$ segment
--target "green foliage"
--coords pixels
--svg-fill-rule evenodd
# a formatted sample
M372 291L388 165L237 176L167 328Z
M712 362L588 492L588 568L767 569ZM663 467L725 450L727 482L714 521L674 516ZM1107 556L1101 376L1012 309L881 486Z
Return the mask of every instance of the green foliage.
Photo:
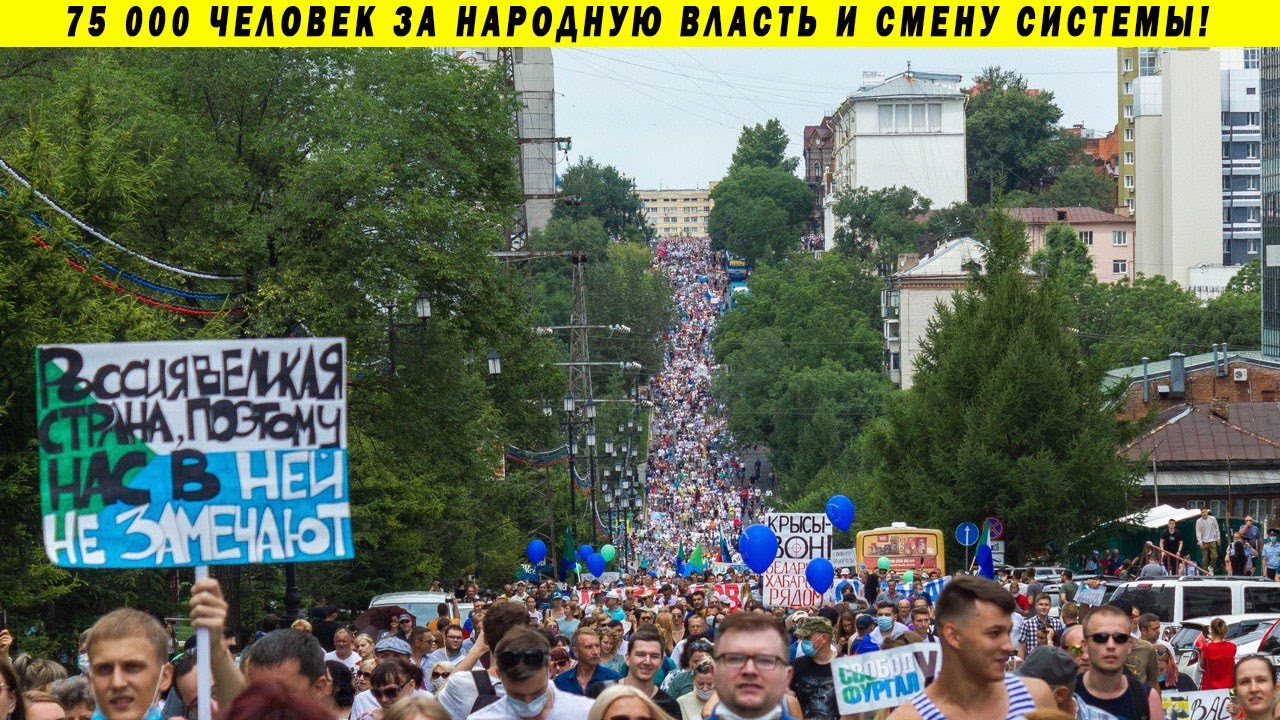
M930 208L930 201L909 187L896 187L872 190L860 186L841 193L835 203L833 211L837 219L836 244L843 251L871 263L876 267L892 269L899 254L916 251L916 241L925 230L918 219Z
M1045 231L1045 245L1031 256L1031 268L1047 282L1057 283L1065 290L1075 296L1092 277L1092 262L1087 247L1073 228L1066 223L1055 223L1048 226Z
M863 424L878 414L890 387L880 370L879 283L863 262L829 252L817 259L798 254L782 262L758 267L751 277L751 289L718 324L713 347L722 364L715 381L716 395L728 403L730 428L740 443L766 445L786 496L794 498L804 495L817 475L844 472L839 458L850 439L856 437Z
M966 105L966 120L968 155L969 200L978 204L986 204L1013 190L1031 192L1053 181L1056 171L1068 167L1083 142L1078 138L1060 131L1057 124L1063 114L1050 92L1028 93L1025 80L1015 72L989 66L974 81L974 88Z
M799 163L799 157L786 158L788 138L778 118L772 118L762 125L744 126L740 134L738 145L734 153L729 173L749 167L759 167L782 170L788 173L794 173Z
M562 179L561 194L580 197L580 204L557 203L552 217L577 219L596 218L604 225L609 237L638 241L647 239L647 228L642 211L641 202L633 180L626 178L615 166L598 164L593 158L585 158L565 170Z
M711 192L714 205L708 218L708 231L714 248L726 250L745 259L752 265L783 257L796 246L812 207L812 193L804 182L787 170L750 165L732 170Z
M1093 166L1086 164L1075 164L1057 174L1052 185L1034 196L1034 205L1044 207L1091 207L1108 212L1114 211L1116 200L1116 178L1096 172Z
M1078 337L1070 330L1059 294L1050 285L1032 282L1021 268L1027 247L1022 226L997 213L981 235L987 244L986 275L975 279L968 290L956 294L952 307L941 307L924 340L913 389L890 402L886 417L873 423L864 436L864 460L869 476L863 486L863 514L870 526L900 519L922 527L952 528L960 522L995 515L1003 518L1008 529L1008 552L1015 562L1025 553L1036 553L1048 540L1076 536L1126 510L1134 491L1136 470L1114 452L1126 432L1106 405L1100 389L1101 372L1084 361Z

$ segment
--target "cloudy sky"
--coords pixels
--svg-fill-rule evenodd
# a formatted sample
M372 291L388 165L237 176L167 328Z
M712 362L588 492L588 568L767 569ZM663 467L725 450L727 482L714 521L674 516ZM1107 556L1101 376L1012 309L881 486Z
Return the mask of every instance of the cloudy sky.
M589 156L617 167L642 189L703 187L724 175L742 126L778 117L791 138L790 154L800 155L802 131L805 124L816 124L860 84L863 71L901 72L909 61L916 70L962 73L965 84L986 65L997 65L1023 73L1031 86L1052 91L1064 114L1061 122L1107 131L1116 124L1116 51L1112 49L988 49L982 50L909 48L899 49L709 50L673 48L636 50L583 48L554 50L558 135L573 137L569 161Z

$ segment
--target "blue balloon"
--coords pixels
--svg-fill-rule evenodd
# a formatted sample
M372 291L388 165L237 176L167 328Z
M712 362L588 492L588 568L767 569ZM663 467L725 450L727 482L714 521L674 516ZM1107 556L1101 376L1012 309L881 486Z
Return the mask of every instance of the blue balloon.
M593 575L597 577L601 576L606 570L606 562L603 556L597 552L593 552L588 557L586 561L586 565L589 572Z
M778 548L778 538L771 528L763 524L754 524L746 527L739 540L739 550L745 564L755 573L763 573L769 568L777 556Z
M594 551L590 545L585 544L580 546L577 552L577 556L581 561L586 562L587 560Z
M827 559L819 557L808 562L805 572L806 578L811 588L819 594L825 593L831 587L834 577L834 569L832 565Z
M845 495L836 495L829 499L825 507L826 514L836 528L841 531L847 531L854 521L855 515L854 503Z
M530 562L535 565L540 563L545 559L547 552L547 546L541 539L534 539L527 545L527 556Z

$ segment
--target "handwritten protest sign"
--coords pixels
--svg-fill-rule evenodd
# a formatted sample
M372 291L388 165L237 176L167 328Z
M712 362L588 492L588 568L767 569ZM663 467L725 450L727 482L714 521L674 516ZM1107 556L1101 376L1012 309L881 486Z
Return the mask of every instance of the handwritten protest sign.
M341 339L279 339L40 346L35 353L44 545L50 561L59 566L88 568L134 568L331 560L353 557L347 479L345 340Z
M1105 586L1100 585L1095 588L1091 588L1086 585L1082 585L1078 589L1074 599L1075 603L1093 606L1099 606L1103 604L1106 590Z
M824 513L778 513L767 515L766 522L778 537L778 554L774 562L763 576L763 601L768 606L800 607L813 605L821 602L821 596L810 588L805 576L805 568L810 560L820 557L830 557L833 525Z
M1227 710L1230 699L1228 690L1214 690L1208 691L1181 693L1163 693L1161 698L1165 720L1230 720L1234 716Z
M836 658L832 662L838 708L842 716L898 706L904 704L910 695L925 688L937 674L941 664L940 646L932 643L918 643L898 648L872 653Z

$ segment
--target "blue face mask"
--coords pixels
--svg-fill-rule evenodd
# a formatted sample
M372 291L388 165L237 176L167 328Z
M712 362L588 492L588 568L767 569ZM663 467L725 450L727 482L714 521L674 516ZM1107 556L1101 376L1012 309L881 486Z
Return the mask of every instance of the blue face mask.
M805 656L813 656L816 652L816 648L810 640L806 639L800 643L800 652Z
M893 626L893 618L885 616L877 616L876 621L879 628L882 632L887 632L891 630Z
M537 716L545 707L550 697L545 693L532 701L528 702L519 700L509 695L505 697L510 706L512 711L517 717L526 718L531 718Z

